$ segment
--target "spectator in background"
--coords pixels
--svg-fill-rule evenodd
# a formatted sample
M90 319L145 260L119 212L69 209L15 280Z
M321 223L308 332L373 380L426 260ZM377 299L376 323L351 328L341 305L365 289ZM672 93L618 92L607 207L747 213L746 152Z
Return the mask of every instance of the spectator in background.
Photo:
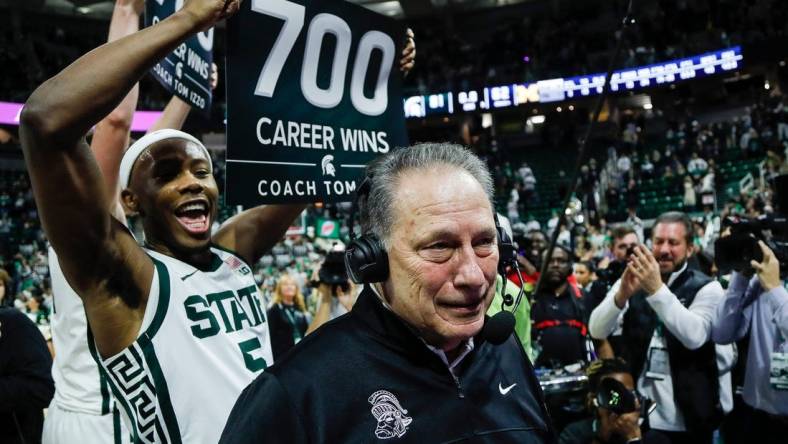
M9 306L13 306L13 295L11 279L9 274L5 270L0 268L0 308Z
M304 297L296 280L289 274L281 274L274 289L272 304L267 312L273 356L275 361L279 359L305 336L308 327L311 320L305 306Z
M518 170L519 175L523 185L526 192L535 190L537 180L531 168L527 163L524 162Z
M744 381L743 399L745 403L754 409L750 422L752 427L747 436L750 442L767 443L782 443L788 435L788 339L788 295L780 278L780 264L772 251L763 242L759 242L764 260L759 263L752 260L751 264L758 276L750 278L744 273L734 272L724 300L717 307L717 316L712 327L712 339L719 344L728 344L739 340L749 334L749 346Z
M691 211L695 209L696 205L696 196L695 187L693 181L691 177L686 176L683 183L684 191L683 204L685 211Z
M708 163L703 158L699 157L698 152L693 152L690 160L687 166L687 172L694 178L699 178L705 174L708 168Z
M625 181L632 166L632 162L628 154L624 153L618 158L617 162L617 166L618 172L621 178L621 181Z
M572 253L563 247L556 246L546 270L541 290L536 296L532 307L533 333L534 341L540 352L536 354L535 366L553 368L590 360L590 345L587 340L587 316L582 295L577 293L567 280L572 272Z
M52 361L49 351L43 337L34 323L30 321L26 315L13 308L0 308L0 442L7 444L32 444L41 442L43 423L43 409L47 407L54 393L54 383L50 374Z
M585 404L592 414L589 418L569 424L563 431L559 438L559 444L587 444L632 443L645 444L670 443L665 437L658 432L648 429L645 422L641 424L641 409L641 405L645 400L640 397L636 390L634 379L629 370L629 365L620 358L596 360L585 370L588 378L588 392ZM600 385L606 379L612 379L622 384L625 389L636 395L635 410L627 413L617 414L599 404L597 396L601 389Z
M626 221L626 224L632 228L636 234L639 242L644 242L644 223L637 215L635 206L630 206L628 209L628 213Z
M46 306L42 290L38 287L34 287L29 290L29 295L26 301L26 315L37 325L49 325L49 311Z
M595 268L592 261L582 261L574 264L574 274L579 288L585 292L590 289L592 282L596 280L595 272Z

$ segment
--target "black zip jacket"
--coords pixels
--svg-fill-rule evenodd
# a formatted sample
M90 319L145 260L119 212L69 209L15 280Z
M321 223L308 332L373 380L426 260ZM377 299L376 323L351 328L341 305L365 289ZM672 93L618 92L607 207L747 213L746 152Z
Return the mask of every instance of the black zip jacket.
M14 308L0 308L0 443L7 444L23 443L28 444L40 443L43 424L43 409L48 406L54 394L54 384L51 374L52 360L44 338L34 323L23 313Z
M261 374L241 395L231 413L220 443L349 443L383 442L400 443L552 443L554 438L540 388L532 367L514 334L498 347L477 337L474 350L455 368L455 378L445 364L395 315L383 306L375 294L366 288L350 313L326 324L301 342L283 359Z

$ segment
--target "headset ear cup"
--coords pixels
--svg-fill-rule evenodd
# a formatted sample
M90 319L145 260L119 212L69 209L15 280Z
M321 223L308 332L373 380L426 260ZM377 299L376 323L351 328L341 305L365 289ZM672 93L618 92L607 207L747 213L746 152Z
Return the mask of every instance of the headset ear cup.
M389 271L387 253L378 239L372 235L367 235L359 238L351 242L346 249L345 256L345 263L348 274L354 282L358 284L382 282L388 278Z

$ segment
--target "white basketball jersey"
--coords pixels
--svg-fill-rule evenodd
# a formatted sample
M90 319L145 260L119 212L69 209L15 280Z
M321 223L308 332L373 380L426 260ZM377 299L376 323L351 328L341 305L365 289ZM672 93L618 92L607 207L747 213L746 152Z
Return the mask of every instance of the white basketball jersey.
M100 372L99 367L90 352L87 331L87 321L82 301L70 286L64 277L54 250L50 246L48 259L53 295L53 312L50 318L52 337L55 353L52 371L52 376L55 383L55 393L53 401L64 410L97 415L109 414L111 410L110 393L106 380Z
M212 247L213 262L203 271L176 259L148 250L155 264L155 272L139 336L135 343L117 355L101 361L108 375L109 384L136 442L149 443L217 443L234 403L243 389L273 361L265 313L251 268L235 255Z

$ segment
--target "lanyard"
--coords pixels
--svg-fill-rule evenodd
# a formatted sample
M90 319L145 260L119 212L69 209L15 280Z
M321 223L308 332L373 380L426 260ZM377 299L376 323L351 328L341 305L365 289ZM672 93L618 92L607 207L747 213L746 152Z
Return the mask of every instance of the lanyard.
M294 315L291 311L295 310L291 307L280 306L287 320L291 327L294 343L298 343L302 339L302 335L299 329Z

